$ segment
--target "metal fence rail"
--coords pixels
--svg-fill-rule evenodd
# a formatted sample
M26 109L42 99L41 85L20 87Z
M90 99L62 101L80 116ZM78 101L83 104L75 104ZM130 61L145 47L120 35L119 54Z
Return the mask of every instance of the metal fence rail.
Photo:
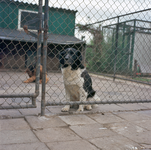
M99 104L138 103L151 102L151 48L151 8L150 1L148 0L142 2L137 0L130 2L117 0L99 1L95 0L79 1L64 1L34 0L31 2L24 0L1 0L0 3L0 109L11 108L23 108L36 107L36 101L41 102L41 115L45 115L45 110L46 106L72 104ZM63 77L61 71L61 65L59 61L60 52L69 47L75 48L80 51L83 57L82 63L87 69L92 79L92 85L97 94L100 98L100 101L86 102L83 101L67 102L65 96L65 89ZM35 84L22 82L29 78L25 70L36 61L36 80ZM42 83L42 92L39 91L39 82Z

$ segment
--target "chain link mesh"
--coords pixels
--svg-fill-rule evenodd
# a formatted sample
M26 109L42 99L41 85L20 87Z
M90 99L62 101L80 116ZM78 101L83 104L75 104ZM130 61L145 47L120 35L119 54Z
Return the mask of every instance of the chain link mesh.
M46 104L57 105L66 102L65 95L65 90L63 78L60 70L61 66L59 62L59 53L68 47L72 47L78 50L80 50L83 56L83 61L92 79L93 88L97 91L97 95L101 98L101 103L151 102L151 88L150 90L151 81L151 5L149 0L134 0L130 1L120 0L106 0L102 1L98 0L79 0L75 1L71 0L55 0L53 1L49 1L48 22L47 56L47 73L49 81L46 85ZM35 84L31 83L22 83L29 78L27 73L24 72L31 64L35 63L37 55L37 31L39 26L38 13L38 0L29 1L27 0L1 0L0 3L0 78L0 95L26 94L35 93ZM31 103L31 97L25 97L17 98L13 97L5 98L0 98L0 106L3 108L8 105L13 107L17 105L17 106L21 107L21 105ZM23 29L24 25L28 26L28 30L31 34L26 34ZM44 8L43 6L42 21L42 30L44 27ZM42 60L40 64L44 64ZM41 100L39 95L38 100ZM44 0L42 5L44 6ZM41 54L43 56L43 50Z
M25 35L27 34L23 31L23 27L22 22L24 23L28 21L29 20L26 20L31 18L28 13L29 11L27 11L27 14L23 14L24 10L29 9L30 7L31 12L33 12L37 11L38 6L32 5L34 4L29 4L17 1L5 0L1 0L3 1L0 1L0 36L0 73L0 107L1 109L6 108L18 108L29 107L30 104L32 104L32 99L31 95L35 93L35 83L31 83L31 84L24 83L29 77L29 76L26 71L28 67L32 64L36 62L37 46L37 40L35 39L31 36Z

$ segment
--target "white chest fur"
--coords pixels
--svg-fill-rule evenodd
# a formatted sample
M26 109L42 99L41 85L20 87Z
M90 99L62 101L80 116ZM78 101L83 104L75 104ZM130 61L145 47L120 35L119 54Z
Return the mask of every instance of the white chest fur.
M65 68L62 68L62 71L64 82L66 85L74 85L83 86L84 80L81 76L81 69L80 68L76 70L71 70L71 66L69 66Z
M84 81L83 77L81 77L81 76L83 69L81 70L80 68L76 70L71 70L71 66L69 66L65 68L62 68L62 72L65 86L66 92L66 100L69 101L85 101L87 97L87 92L85 92L84 87L83 89Z

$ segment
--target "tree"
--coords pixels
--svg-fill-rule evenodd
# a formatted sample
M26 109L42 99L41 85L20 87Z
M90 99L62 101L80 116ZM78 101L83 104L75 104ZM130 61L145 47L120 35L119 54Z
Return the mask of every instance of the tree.
M112 34L107 33L107 35L104 39L103 33L101 29L101 25L100 25L97 27L95 27L91 25L85 25L77 24L76 27L80 30L78 31L83 32L87 31L93 35L93 38L87 46L86 53L86 59L87 67L90 71L97 72L103 72L107 73L111 71L111 67L113 68L112 64L111 66L112 60Z
M101 44L103 40L102 30L101 29L101 25L98 26L100 27L95 27L91 25L87 25L77 24L76 26L80 32L84 32L87 31L93 35L93 48L94 52L98 52L102 53L102 49Z

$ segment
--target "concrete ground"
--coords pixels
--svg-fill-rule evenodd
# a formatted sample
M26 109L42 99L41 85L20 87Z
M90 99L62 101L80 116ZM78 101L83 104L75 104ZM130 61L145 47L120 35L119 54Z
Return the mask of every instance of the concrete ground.
M0 110L0 150L66 150L151 150L151 103L144 103L142 104L134 104L104 105L100 105L96 107L91 111L85 111L82 113L76 113L76 109L71 109L70 113L62 113L60 110L62 106L51 106L47 107L45 116L39 116L40 108L26 109L4 110Z
M37 99L37 108L21 109L8 109L10 110L2 109L0 111L0 150L73 150L151 150L151 103L125 104L100 105L94 108L90 111L85 111L81 113L77 113L75 108L72 108L70 112L66 113L62 113L61 110L62 106L47 106L45 111L47 115L43 116L40 116L41 109L40 107L41 93ZM140 84L132 82L117 80L113 81L112 79L104 77L93 76L93 85L95 90L96 90L102 101L115 101L113 100L125 101L150 100L151 96L151 89L149 85ZM0 75L0 94L31 93L35 91L35 83L25 84L23 82L28 77L23 73L2 72ZM61 74L48 74L50 80L46 87L46 101L55 102L63 102L65 98L64 95L64 88ZM31 103L31 100L27 98L10 98L6 99L1 97L0 102L0 107L11 106L15 105L19 106Z
M97 94L100 98L102 102L106 102L117 101L121 102L124 101L130 101L134 102L139 101L150 101L151 99L151 90L150 85L142 84L139 83L122 80L116 79L114 82L112 78L101 76L91 74L91 75L93 82L93 87ZM31 83L27 84L22 82L28 79L28 75L23 72L1 72L0 75L0 95L15 94L28 94L35 93L35 83ZM54 102L52 103L58 102L58 103L62 102L66 102L65 99L65 92L63 80L62 75L61 73L48 73L49 82L46 85L46 102ZM23 105L27 105L31 103L31 99L29 98L0 98L0 109L9 106L17 106L21 107ZM40 83L39 90L40 88L40 93L38 97L37 98L37 102L38 104L41 100L41 90L42 88Z

